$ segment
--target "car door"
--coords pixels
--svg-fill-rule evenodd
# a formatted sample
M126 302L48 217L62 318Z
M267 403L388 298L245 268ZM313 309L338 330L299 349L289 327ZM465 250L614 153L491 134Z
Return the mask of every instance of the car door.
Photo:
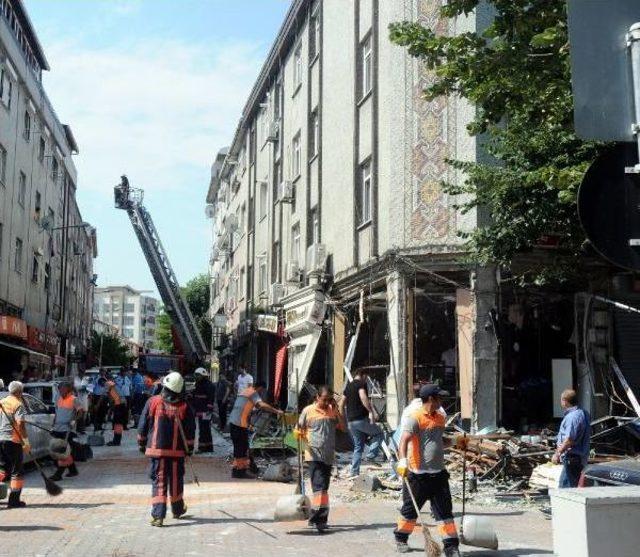
M23 396L28 414L27 421L28 419L27 429L31 446L31 451L30 455L25 455L25 462L27 462L47 456L50 437L49 433L44 430L50 430L53 422L53 416L45 404L34 396L24 394Z

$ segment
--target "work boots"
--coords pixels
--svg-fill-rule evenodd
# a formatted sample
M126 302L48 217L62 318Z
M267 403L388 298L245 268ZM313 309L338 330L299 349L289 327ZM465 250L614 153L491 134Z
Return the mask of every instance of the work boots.
M67 477L73 477L78 476L79 473L75 464L75 462L68 467L68 470Z
M187 511L187 505L183 505L183 507L181 511L179 512L172 512L173 518L175 519L179 519L185 515L186 515Z
M444 553L445 557L461 557L458 547L454 547L453 546L449 547L445 547L444 549Z
M8 499L7 508L22 508L26 506L26 504L24 501L20 501L20 492L11 492Z
M113 440L107 443L107 446L120 446L121 444L122 434L114 434L113 436Z
M156 527L162 527L163 525L163 519L161 518L152 518L150 522L150 525Z
M49 478L50 480L55 481L61 481L63 477L63 474L66 468L58 466L55 473L51 476Z

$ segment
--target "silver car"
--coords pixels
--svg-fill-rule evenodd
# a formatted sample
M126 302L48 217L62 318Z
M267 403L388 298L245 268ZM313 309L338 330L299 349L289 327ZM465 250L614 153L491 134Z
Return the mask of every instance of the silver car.
M53 425L54 415L44 403L34 396L27 394L23 394L23 398L27 412L27 432L31 446L31 450L29 454L25 455L24 462L28 463L41 458L47 457L49 453L48 449L50 440L50 434L41 428L51 429ZM6 397L9 393L5 391L0 393L0 400ZM30 424L35 424L39 427Z

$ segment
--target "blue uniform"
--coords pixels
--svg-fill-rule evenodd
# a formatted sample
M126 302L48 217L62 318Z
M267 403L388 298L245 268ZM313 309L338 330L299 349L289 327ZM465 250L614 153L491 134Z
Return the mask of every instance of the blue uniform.
M582 470L588 461L590 446L590 439L591 431L589 414L584 410L574 405L566 410L558 432L557 444L559 448L566 439L571 439L572 445L564 453L561 458L563 466L563 470L560 478L559 487L563 488L572 487L577 487Z

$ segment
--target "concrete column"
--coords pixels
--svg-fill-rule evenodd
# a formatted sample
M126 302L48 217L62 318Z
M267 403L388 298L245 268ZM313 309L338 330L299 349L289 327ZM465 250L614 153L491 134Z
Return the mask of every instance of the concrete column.
M395 270L387 276L387 301L390 350L390 371L387 381L387 421L392 429L399 425L400 416L407 402L407 295L406 278Z
M342 394L344 387L344 375L343 366L346 352L345 341L345 328L346 320L344 315L336 311L333 314L333 338L332 353L333 364L332 383L334 392Z
M498 350L496 338L489 316L490 310L496 308L497 298L497 286L495 270L492 266L476 270L472 290L462 289L457 290L458 344L459 374L460 380L462 419L470 426L472 431L477 431L485 427L497 425L498 415Z

